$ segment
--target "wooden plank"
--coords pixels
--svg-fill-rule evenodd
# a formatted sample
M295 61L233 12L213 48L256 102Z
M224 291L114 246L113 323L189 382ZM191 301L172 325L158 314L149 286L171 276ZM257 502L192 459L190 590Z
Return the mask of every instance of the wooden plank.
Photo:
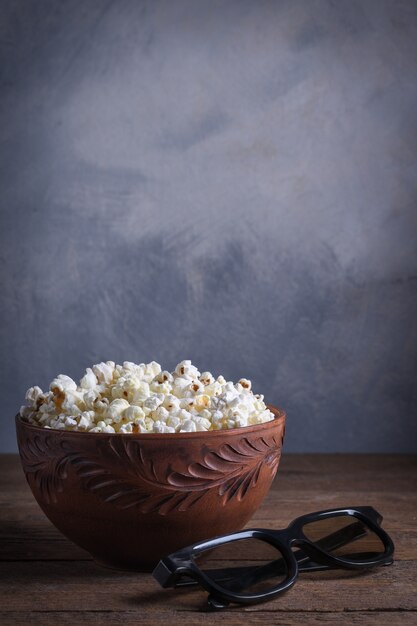
M281 467L292 472L297 470L301 467L308 471L319 472L326 471L335 471L335 473L345 473L347 468L351 468L355 471L365 472L369 470L387 471L391 472L409 470L410 464L414 466L414 471L417 471L417 454L378 454L364 453L357 454L347 453L328 453L324 454L292 453L286 453L284 448L281 463Z
M304 625L311 626L318 626L325 624L332 626L382 626L386 624L390 626L415 626L417 619L416 612L364 612L360 611L343 613L331 612L284 612L268 611L264 604L262 611L255 612L237 608L229 609L217 615L210 612L190 612L180 611L170 614L163 612L152 612L152 626L166 625L168 619L173 623L179 622L183 626L201 626L212 625L214 621L220 620L224 626L241 626L249 623L254 626L265 625L296 626ZM0 611L0 623L4 626L28 626L28 624L36 626L68 626L93 624L102 626L123 624L127 626L133 626L137 624L143 624L150 626L149 615L146 611L140 609L127 611L88 611L75 613L66 611L41 611L6 613Z
M102 610L111 611L136 610L142 607L148 613L164 611L170 613L177 610L198 611L206 605L206 593L199 589L162 590L149 574L143 574L116 572L99 567L92 562L48 562L14 563L0 563L0 593L3 611L29 611L35 608L64 611L81 611ZM343 611L347 610L364 611L370 608L374 611L394 611L417 610L416 580L417 576L417 562L397 562L389 567L381 567L362 573L341 570L301 575L295 587L267 605L269 611ZM265 605L253 606L250 611L261 611Z
M283 455L273 489L281 493L287 491L316 492L323 491L331 493L337 493L345 490L363 493L370 491L388 492L415 491L417 484L417 456L375 455L366 456L358 455Z
M385 524L389 516L393 521L397 519L402 521L404 511L405 522L413 520L413 513L417 508L417 497L414 491L398 493L394 492L389 495L373 490L365 494L347 489L339 492L315 492L299 493L295 492L287 493L274 490L269 493L254 517L265 519L277 519L286 524L295 517L310 512L324 509L363 505L375 507L383 516Z

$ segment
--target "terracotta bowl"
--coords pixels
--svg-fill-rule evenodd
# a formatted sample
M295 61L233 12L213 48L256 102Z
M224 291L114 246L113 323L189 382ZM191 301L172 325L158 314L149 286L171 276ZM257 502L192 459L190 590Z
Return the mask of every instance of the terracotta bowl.
M267 423L245 428L204 432L169 434L102 434L54 430L30 425L16 416L17 436L21 460L28 483L38 503L51 522L69 539L86 550L101 564L123 569L150 570L162 556L197 541L240 529L247 523L267 493L278 468L285 425L285 412L269 406L276 418Z

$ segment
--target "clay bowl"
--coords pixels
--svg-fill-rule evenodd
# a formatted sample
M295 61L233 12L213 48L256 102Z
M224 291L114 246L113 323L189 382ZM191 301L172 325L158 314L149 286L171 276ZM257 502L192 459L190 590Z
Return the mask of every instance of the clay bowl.
M278 468L285 425L285 413L270 406L276 417L268 423L237 429L175 434L104 434L53 430L31 425L16 417L17 438L22 465L29 485L38 503L51 522L69 539L89 552L99 563L121 569L150 570L162 556L197 541L240 529L247 523L267 493Z

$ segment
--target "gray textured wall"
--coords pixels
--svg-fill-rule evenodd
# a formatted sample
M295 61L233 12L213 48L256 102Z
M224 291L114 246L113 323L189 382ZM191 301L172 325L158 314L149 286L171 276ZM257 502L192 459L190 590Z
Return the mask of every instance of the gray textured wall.
M1 450L15 450L13 418L29 385L46 385L57 372L79 377L85 366L102 359L157 360L171 368L181 358L192 358L200 367L231 377L249 376L267 400L288 410L287 451L416 451L417 259L417 2L396 0L152 1L1 1L0 152L2 305L1 310Z

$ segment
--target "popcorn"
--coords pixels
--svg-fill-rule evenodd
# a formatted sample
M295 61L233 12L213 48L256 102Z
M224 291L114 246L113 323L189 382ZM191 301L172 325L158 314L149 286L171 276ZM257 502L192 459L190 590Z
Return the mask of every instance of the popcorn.
M195 379L188 385L187 389L188 391L192 391L194 393L203 393L205 388L203 383L199 380Z
M210 430L211 424L210 420L202 417L194 417L193 421L196 425L196 430L199 431L206 431Z
M105 416L113 420L113 422L117 423L121 421L123 412L130 406L128 401L123 399L114 399L107 408L105 412Z
M85 406L80 408L77 404L76 397L68 393L60 404L60 410L65 413L73 416L80 414Z
M175 396L170 394L167 394L164 399L163 406L168 409L171 413L179 411L180 408L184 408L185 407L181 407L181 400Z
M214 382L207 385L205 389L205 393L211 396L216 396L221 394L222 392L222 386L218 381L214 381Z
M145 367L146 367L144 363L136 364L132 362L125 361L122 366L116 365L117 370L121 373L125 372L129 372L135 376L139 380L143 380L145 373Z
M143 410L140 406L135 405L131 405L125 410L124 415L124 416L126 420L135 422L140 419L142 419L146 416Z
M185 397L187 398L183 398L179 399L179 408L181 409L190 410L195 407L195 398L193 397Z
M196 367L192 365L191 360L184 360L177 365L175 369L175 374L181 377L194 379L199 377L200 373Z
M98 380L96 376L91 368L86 368L86 374L81 378L80 383L80 387L84 389L93 389L97 386L98 382Z
M201 394L203 395L199 395L195 396L195 409L200 412L201 411L207 408L210 404L210 396L209 396L205 394Z
M89 429L93 422L94 416L94 411L86 411L82 413L81 414L78 420L78 429L82 430L86 430Z
M190 419L188 419L183 422L182 426L179 431L180 432L196 432L197 429L194 421Z
M140 418L136 420L135 421L134 423L137 430L137 432L144 433L145 433L149 432L147 422L145 419L141 418Z
M77 422L73 417L69 416L65 416L63 420L66 427L70 427L78 425Z
M166 424L160 421L155 421L153 425L153 432L158 433L162 433L166 432Z
M124 424L120 427L118 432L123 433L132 433L133 431L133 426L131 422L129 422Z
M162 383L156 382L158 381L153 381L150 385L150 390L155 393L164 395L168 394L171 390L171 384L167 382Z
M115 363L111 361L105 362L107 363L102 362L96 365L94 365L92 369L97 378L99 382L103 382L107 384L111 384L115 367Z
M182 397L184 393L188 388L190 384L190 380L186 378L180 377L178 377L174 379L173 384L173 388L172 393L178 397Z
M165 370L156 362L135 364L126 360L122 366L111 361L102 362L87 368L78 385L70 377L60 374L50 384L49 391L44 393L40 387L31 387L26 393L26 404L20 408L20 415L28 422L45 428L85 432L130 434L135 433L163 433L200 432L231 428L240 428L269 421L275 417L265 404L263 395L253 395L250 379L242 378L235 384L220 375L216 378L208 371L201 373L189 360L184 360L177 364L173 372Z
M94 389L89 389L83 394L83 399L87 409L92 410L95 408L95 404L98 399L99 399L99 395L97 393Z
M148 398L151 394L150 388L148 383L142 380L138 382L137 387L133 396L132 403L141 405L140 404Z
M143 405L144 409L149 409L151 412L156 410L163 402L163 397L161 397L161 394L156 394L149 397L144 401Z
M157 363L153 361L152 362L146 365L145 367L144 376L143 376L146 381L147 382L151 382L161 371L161 366Z
M184 423L191 419L192 415L191 412L188 411L184 409L181 409L179 412L178 416L180 420L182 420Z
M249 426L248 425L248 418L244 416L236 416L235 423L237 428Z
M170 417L167 419L166 424L168 426L173 428L176 433L181 424L181 420L179 417L170 414Z
M134 362L124 361L123 364L123 366L117 365L115 366L117 370L123 371L124 370L130 371L134 371L136 367L141 367L139 366L141 365L137 366ZM144 367L143 370L144 372Z
M214 379L213 375L209 372L203 372L200 376L200 380L203 385L211 385L213 382L214 384Z
M43 392L42 391L40 387L36 386L35 386L28 389L25 395L25 399L27 400L29 408L30 407L32 407L37 408L39 404L39 400L44 398Z
M160 421L165 422L169 419L170 415L169 411L164 407L160 406L156 409L155 414L156 418Z
M29 406L22 405L20 408L19 413L21 417L28 421L32 421L31 418L32 413L33 415L33 409Z
M51 382L50 386L50 390L52 391L56 390L60 392L67 391L76 391L78 385L71 378L65 375L61 374Z
M174 379L173 375L169 372L165 370L160 372L160 373L156 375L153 382L160 383L160 384L167 383L172 384L172 383Z

